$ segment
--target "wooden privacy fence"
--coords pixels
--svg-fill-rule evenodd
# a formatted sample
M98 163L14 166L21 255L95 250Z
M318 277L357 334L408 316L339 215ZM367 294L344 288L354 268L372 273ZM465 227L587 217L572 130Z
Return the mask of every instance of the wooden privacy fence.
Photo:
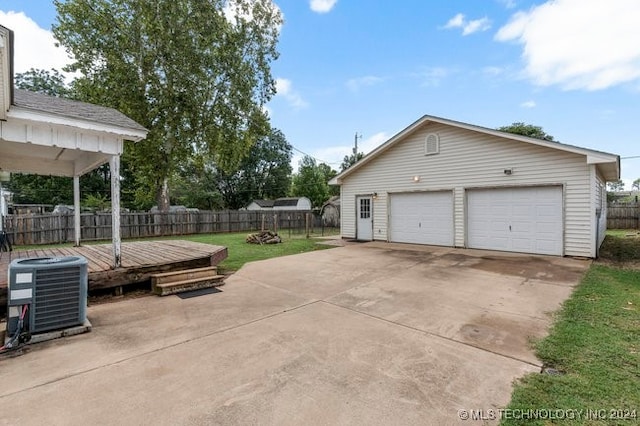
M632 203L630 204L608 204L607 209L607 229L640 229L640 203Z
M322 219L307 211L248 211L227 210L223 211L177 212L166 213L126 212L121 214L121 235L122 239L197 234L255 231L265 229L299 232L312 231L322 227ZM64 215L44 214L19 216L13 215L5 216L5 228L13 245L30 245L74 242L74 215ZM111 221L111 213L82 213L81 218L81 241L108 240L112 238Z

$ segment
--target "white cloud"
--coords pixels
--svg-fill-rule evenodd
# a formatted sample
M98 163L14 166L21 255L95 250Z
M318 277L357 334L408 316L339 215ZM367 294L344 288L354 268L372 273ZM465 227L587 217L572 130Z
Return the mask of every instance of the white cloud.
M505 8L510 9L515 8L517 3L513 0L498 0L498 2L502 4Z
M62 71L63 67L73 62L62 47L55 47L55 40L51 32L38 26L38 24L22 12L6 11L0 11L0 24L14 31L14 69L15 73L21 73L27 71L31 68L43 69L47 70L53 68Z
M463 27L463 31L462 35L464 36L472 34L479 31L485 31L491 28L491 22L487 17L483 17L483 18L467 22L465 26Z
M353 154L353 144L343 144L308 150L308 153L317 159L327 163L334 169L339 171L342 162L345 156ZM389 136L384 132L379 132L363 140L359 140L358 147L358 151L367 154L388 140ZM291 162L293 169L297 170L299 162L304 155L296 151Z
M439 86L442 80L452 73L452 71L444 67L428 67L414 75L422 81L421 85L424 87L435 87Z
M468 21L463 13L458 13L453 17L445 24L444 28L447 29L461 28L463 36L469 35L479 31L485 31L491 28L491 21L486 17L474 20Z
M306 108L308 104L301 96L298 92L294 90L291 80L283 78L277 78L275 82L276 90L276 96L281 96L285 98L294 109L301 109Z
M326 13L332 10L338 0L310 0L310 7L312 11L319 13Z
M600 90L623 83L640 82L640 45L637 41L640 37L640 3L636 0L612 0L605 2L598 0L554 0L535 7L526 12L519 12L513 15L508 23L497 32L495 39L502 42L513 41L523 45L523 58L525 62L524 74L536 84L544 86L559 85L566 89Z
M460 13L458 13L448 21L444 28L450 29L451 28L459 28L463 27L465 22L465 18L464 14Z
M331 166L337 169L346 155L351 155L353 152L353 144L344 144L346 145L331 146L318 149L312 151L312 155L317 158L329 162ZM385 132L379 132L363 140L358 140L358 151L367 154L386 141L389 138Z
M531 108L535 108L537 104L536 103L535 101L531 100L521 103L520 105L522 108L526 108L530 109Z
M485 76L495 77L503 74L505 71L503 68L495 66L487 66L482 69L483 74L487 75Z
M384 79L380 77L368 75L361 77L349 79L346 83L348 89L354 92L358 91L360 88L374 85L382 82Z

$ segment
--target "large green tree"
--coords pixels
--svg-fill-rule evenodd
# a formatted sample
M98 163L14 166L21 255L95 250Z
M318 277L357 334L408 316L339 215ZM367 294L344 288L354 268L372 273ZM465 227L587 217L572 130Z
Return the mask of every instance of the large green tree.
M73 56L76 62L68 69L81 72L83 76L75 81L74 88L86 100L115 107L149 129L147 139L128 146L125 152L132 178L136 180L138 204L148 204L150 194L154 194L160 209L167 210L169 205L169 179L180 164L195 154L210 156L221 170L233 170L259 138L269 134L269 123L263 107L276 92L269 65L277 56L276 45L282 18L278 8L269 0L64 0L54 0L59 15L52 31L58 40Z
M344 157L342 162L341 165L341 172L347 169L364 157L364 153L360 152L356 153L353 153Z
M634 180L632 184L632 190L639 191L640 191L640 178L638 178Z
M619 192L624 191L625 184L624 181L620 180L615 180L617 181L612 181L607 183L608 190L612 192Z
M172 190L172 194L171 198L172 204L183 205L204 210L218 210L224 207L222 196L218 189L216 170L212 165L207 164L201 155L181 164L178 171L174 176L171 183Z
M275 128L267 137L261 138L236 170L229 172L219 169L217 178L219 191L222 195L227 208L235 209L244 207L254 199L273 199L286 196L291 184L291 171L292 147L287 141L283 133Z
M20 89L28 90L53 96L60 97L72 97L71 91L65 81L65 77L57 70L53 68L49 70L31 68L31 69L23 73L17 73L15 76L15 86Z
M332 195L339 191L338 187L333 188L328 185L328 181L338 173L325 163L317 164L316 160L312 157L307 155L300 160L298 173L293 176L292 183L292 195L297 196L304 196L310 199L313 207L318 208Z
M496 130L530 137L544 140L549 141L554 141L554 137L548 134L544 131L542 127L529 124L526 124L522 122L515 122L510 125L501 127Z

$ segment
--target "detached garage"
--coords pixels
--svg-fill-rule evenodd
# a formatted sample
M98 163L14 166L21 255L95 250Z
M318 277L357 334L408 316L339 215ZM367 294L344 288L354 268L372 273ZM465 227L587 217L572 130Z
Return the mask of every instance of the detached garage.
M343 238L473 248L538 254L595 257L606 232L606 182L620 179L619 159L617 155L569 145L521 136L432 116L424 116L380 146L357 163L334 178L330 183L341 186L341 229Z

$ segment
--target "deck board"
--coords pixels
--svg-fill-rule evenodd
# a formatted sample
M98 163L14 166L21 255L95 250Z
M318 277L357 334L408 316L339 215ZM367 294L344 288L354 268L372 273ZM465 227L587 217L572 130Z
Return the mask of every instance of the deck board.
M82 256L86 258L88 263L88 280L89 290L116 287L146 281L151 274L208 266L214 266L227 257L227 251L225 247L181 240L164 240L160 241L145 241L123 242L121 248L121 267L116 269L112 268L112 244L89 245L78 247L56 247L45 249L17 250L12 252L0 252L0 313L4 314L6 307L8 269L11 261L18 258L39 257Z

